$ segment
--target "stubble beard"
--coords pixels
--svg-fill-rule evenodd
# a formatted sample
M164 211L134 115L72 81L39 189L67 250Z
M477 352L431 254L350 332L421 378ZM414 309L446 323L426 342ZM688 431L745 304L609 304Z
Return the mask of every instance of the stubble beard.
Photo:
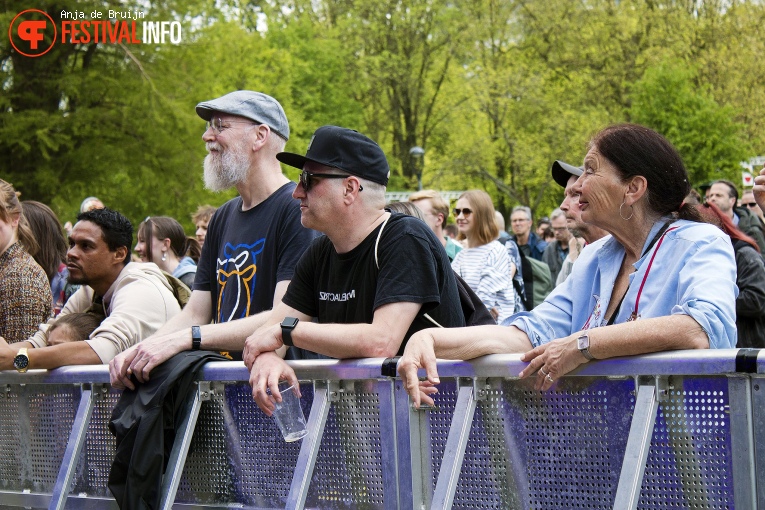
M246 152L240 144L227 149L222 153L208 153L204 161L204 179L205 187L212 191L219 192L229 189L246 180L249 169L249 160ZM212 146L220 150L219 147Z

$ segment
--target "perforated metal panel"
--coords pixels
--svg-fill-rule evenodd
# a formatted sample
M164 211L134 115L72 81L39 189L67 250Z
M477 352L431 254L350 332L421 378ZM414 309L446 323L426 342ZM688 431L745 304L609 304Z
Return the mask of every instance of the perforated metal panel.
M612 509L630 423L634 384L631 380L599 380L578 378L559 382L555 391L543 393L533 390L527 382L509 381L491 384L485 400L479 401L453 505L454 509L504 509L521 508L544 509ZM434 474L434 484L441 466L446 436L456 401L456 387L451 383L439 386L438 410L430 413Z
M542 393L527 388L511 395L517 403L523 402L526 416L525 429L530 508L609 509L613 507L634 405L634 382L630 380L614 381L583 378L558 381L553 391Z
M0 483L3 489L17 491L30 490L34 492L52 492L64 454L79 400L80 388L72 385L9 385L4 395L0 399L0 440L3 454L0 458L0 471L3 475Z
M642 510L657 509L733 509L733 495L728 388L728 380L722 377L701 379L672 377L674 389L670 391L668 402L661 402L648 459L638 508Z
M382 452L379 421L394 418L380 416L379 396L372 380L344 384L339 401L334 402L328 418L306 504L308 508L334 509L339 508L359 508L368 509L383 508Z
M424 439L429 439L431 444L430 449L431 453L432 475L431 486L422 488L425 492L432 493L436 485L442 462L452 419L456 406L458 391L456 381L442 378L441 383L438 387L438 393L435 399L436 408L432 410L426 411L429 431L429 437Z
M477 406L454 499L454 509L612 509L635 403L633 379L571 377L559 382L553 392L535 392L526 381L489 379ZM737 481L748 474L735 459L730 434L738 432L738 455L746 440L740 433L749 402L733 402L735 414L732 423L729 404L743 393L729 394L729 378L722 376L672 377L668 399L661 402L650 448L639 503L639 509L734 509L733 462L737 462ZM196 507L215 506L258 508L284 508L302 442L284 443L273 419L265 416L253 402L249 385L244 381L225 385L215 382L212 400L203 404L176 501ZM306 509L384 509L395 475L387 462L394 446L390 430L382 440L380 427L395 416L380 416L380 402L389 402L390 381L365 380L344 382L328 416L306 502ZM79 384L12 384L0 388L0 507L42 507L54 486L81 397ZM112 391L102 394L98 391L83 453L77 463L72 494L109 499L107 482L116 444L107 425L120 393ZM437 397L438 410L427 412L415 428L427 465L422 471L435 488L457 399L456 381L444 378ZM311 384L301 385L303 413L309 415L313 397ZM111 500L79 499L72 508L109 507ZM399 448L408 448L405 427L398 430ZM745 500L746 490L738 483L735 496ZM758 384L751 389L758 396Z
M21 482L22 476L21 467L22 463L19 448L19 437L25 437L26 431L20 418L19 405L20 398L18 386L14 387L4 386L0 395L0 453L0 488L8 490L21 490L22 486Z
M84 448L80 458L75 476L71 494L104 497L113 497L108 488L108 478L116 448L116 439L108 428L112 410L118 402L121 392L104 387L104 391L96 390L95 402Z
M232 383L224 386L215 386L211 400L203 403L177 495L176 501L205 504L216 503L238 503L263 507L284 508L301 442L285 443L273 419L262 413L252 399L251 389L247 383ZM312 401L312 385L301 385L301 403L307 417Z

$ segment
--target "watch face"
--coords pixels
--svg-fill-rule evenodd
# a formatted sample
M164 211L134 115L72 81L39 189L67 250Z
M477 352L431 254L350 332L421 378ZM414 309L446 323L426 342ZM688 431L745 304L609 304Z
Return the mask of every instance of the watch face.
M281 325L284 327L290 328L294 328L299 321L297 318L289 317L285 317Z
M17 355L14 359L13 363L15 368L18 369L24 369L28 367L29 361L27 356L19 355Z
M579 337L578 336L577 342L578 340L578 349L580 350L589 348L589 338L587 335L583 335Z

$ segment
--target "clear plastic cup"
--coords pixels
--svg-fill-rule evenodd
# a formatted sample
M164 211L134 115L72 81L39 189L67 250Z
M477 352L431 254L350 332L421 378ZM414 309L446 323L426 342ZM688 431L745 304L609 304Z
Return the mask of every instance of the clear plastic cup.
M287 381L280 381L279 385L279 389L282 399L282 403L276 402L271 396L271 399L275 406L273 415L282 434L285 441L292 442L300 439L308 434L305 418L300 404L300 400L297 394L298 388L298 384L292 385Z

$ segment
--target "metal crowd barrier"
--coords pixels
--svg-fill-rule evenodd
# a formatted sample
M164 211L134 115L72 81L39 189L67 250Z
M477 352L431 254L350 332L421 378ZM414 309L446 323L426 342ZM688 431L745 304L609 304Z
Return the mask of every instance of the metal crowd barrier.
M204 369L179 429L163 480L163 508L416 509L765 509L765 356L754 350L682 351L588 363L543 394L516 376L525 365L514 355L490 356L469 362L439 362L440 385L435 409L413 410L390 361L380 359L291 362L301 380L302 401L310 433L301 442L285 443L272 419L263 415L252 401L246 368L235 362L211 362ZM120 394L109 387L107 368L100 367L66 367L55 371L0 372L0 508L117 509L106 484L116 444L106 425Z

